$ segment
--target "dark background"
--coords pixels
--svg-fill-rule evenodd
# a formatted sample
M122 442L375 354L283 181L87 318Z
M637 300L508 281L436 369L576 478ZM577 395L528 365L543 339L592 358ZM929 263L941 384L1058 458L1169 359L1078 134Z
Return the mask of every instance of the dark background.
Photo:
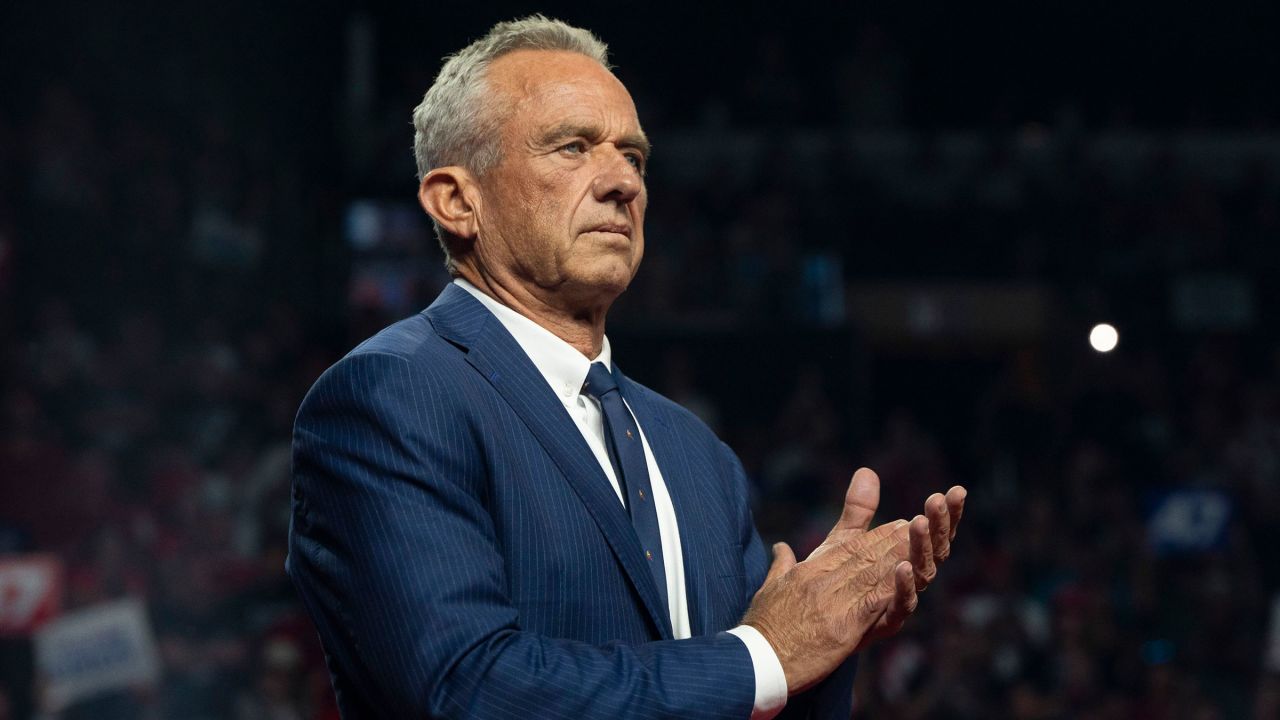
M66 613L125 596L144 599L164 669L160 684L100 695L66 710L64 718L332 718L323 657L282 571L288 516L288 444L293 412L316 376L366 335L427 304L447 279L425 217L416 210L410 115L445 56L501 20L539 10L593 30L607 42L654 146L645 265L608 325L618 361L630 375L697 410L742 457L754 482L761 534L807 552L829 528L852 469L871 465L884 481L883 519L916 513L927 493L961 482L972 492L956 554L901 637L872 650L858 677L860 718L1271 718L1280 715L1280 649L1274 531L1280 522L1280 283L1280 5L1273 3L879 3L851 9L772 3L536 7L511 3L230 3L5 3L0 16L0 553L52 552L64 564ZM33 717L35 681L29 639L0 639L0 719ZM1120 329L1120 347L1104 355L1089 349L1088 329L1101 321ZM1216 525L1197 514L1209 502L1230 510Z

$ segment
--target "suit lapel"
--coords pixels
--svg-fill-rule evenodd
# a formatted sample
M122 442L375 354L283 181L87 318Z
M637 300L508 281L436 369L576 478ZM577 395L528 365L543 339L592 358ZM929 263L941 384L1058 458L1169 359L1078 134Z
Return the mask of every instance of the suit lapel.
M668 420L666 414L657 410L647 391L626 378L615 364L614 371L624 396L644 431L674 506L680 536L691 634L696 637L704 634L704 619L710 615L705 604L709 595L705 586L708 572L703 563L701 549L708 546L701 532L707 525L697 516L696 509L710 506L700 496L703 486L692 475L686 457L678 449L686 445Z
M592 517L641 598L653 622L664 639L672 638L668 611L662 604L652 574L642 560L643 551L627 514L577 427L535 366L497 319L465 290L451 284L425 312L437 332L447 340L467 349L466 360L485 377L521 419L561 471Z

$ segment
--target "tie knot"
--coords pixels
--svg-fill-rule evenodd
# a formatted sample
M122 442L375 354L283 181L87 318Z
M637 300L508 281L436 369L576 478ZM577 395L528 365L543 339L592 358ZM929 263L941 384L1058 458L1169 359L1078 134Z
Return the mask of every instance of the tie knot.
M610 392L619 388L612 374L603 363L597 362L592 364L583 387L583 393L597 399Z

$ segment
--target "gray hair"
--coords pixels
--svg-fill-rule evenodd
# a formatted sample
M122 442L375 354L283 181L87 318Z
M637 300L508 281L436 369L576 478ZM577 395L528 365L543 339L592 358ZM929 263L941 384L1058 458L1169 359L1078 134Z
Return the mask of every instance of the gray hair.
M486 74L492 61L510 52L527 49L568 51L588 56L609 69L607 46L591 32L539 14L494 25L485 36L447 57L434 82L413 112L414 150L419 182L434 168L457 164L481 176L500 161L499 127L506 115L488 85ZM435 222L436 233L446 256L446 266L452 271L454 267L450 249L453 239Z

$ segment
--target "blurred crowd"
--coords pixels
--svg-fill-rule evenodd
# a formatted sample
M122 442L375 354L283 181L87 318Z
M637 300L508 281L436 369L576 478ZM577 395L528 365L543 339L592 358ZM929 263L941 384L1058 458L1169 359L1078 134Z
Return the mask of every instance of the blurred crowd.
M756 520L764 536L808 552L829 528L852 469L867 464L884 484L883 518L914 515L928 492L963 482L972 494L955 555L901 636L871 651L859 670L859 718L1275 718L1280 708L1280 629L1269 616L1280 585L1280 564L1268 559L1280 518L1280 342L1257 318L1269 317L1280 267L1280 174L1272 156L1220 175L1186 162L1165 135L1117 169L1091 149L1111 129L1150 139L1131 127L1083 128L1068 109L1048 125L992 127L961 160L940 134L905 130L906 56L880 28L871 28L840 72L842 100L816 153L801 153L792 114L803 113L782 47L761 47L753 82L707 104L690 126L640 91L670 135L656 134L645 266L614 318L619 338L641 327L661 350L627 372L697 411L741 454L756 487ZM407 109L394 118L394 160L375 138L350 166L382 169L382 181L329 177L298 142L281 150L258 124L215 109L197 117L130 116L102 110L94 93L75 83L49 82L26 111L0 114L0 554L53 552L65 565L64 612L127 596L144 600L164 671L160 683L83 700L59 717L314 720L337 717L320 647L283 571L289 513L290 427L299 401L321 371L392 316L348 301L338 206L369 191L413 198ZM956 386L918 404L892 355L863 342L856 320L813 299L844 296L864 280L918 277L1030 282L1068 299L1068 315L1107 311L1158 326L1104 357L1054 332L1016 347L971 348ZM692 317L750 344L779 324L805 327L813 338L848 337L856 355L801 352L792 371L761 381L751 367L681 347ZM1206 270L1244 279L1254 303L1236 326L1215 332L1178 329L1163 300L1171 277ZM1152 538L1151 503L1180 489L1219 492L1231 505L1221 541L1202 548L1164 548ZM0 720L33 717L38 685L29 641L0 639ZM771 385L746 412L722 388ZM913 367L943 371L956 356L923 349ZM850 408L840 388L861 372L866 407ZM887 155L874 150L905 132L911 140ZM440 283L433 275L416 293L425 305ZM392 93L387 108L411 106L416 97ZM726 148L740 122L755 134Z
M62 718L311 718L332 715L331 693L317 640L283 574L289 507L289 443L293 415L308 386L337 355L324 336L308 330L314 311L278 269L283 261L304 269L308 260L287 252L304 227L290 185L300 168L254 152L250 139L231 132L223 118L212 118L193 135L150 118L106 117L67 85L45 89L34 112L17 126L0 124L0 289L3 434L0 438L0 553L53 552L65 565L64 612L127 596L145 600L164 673L160 685L113 693L71 707ZM0 719L33 717L37 685L31 647L20 640L3 640L5 677L0 678Z

